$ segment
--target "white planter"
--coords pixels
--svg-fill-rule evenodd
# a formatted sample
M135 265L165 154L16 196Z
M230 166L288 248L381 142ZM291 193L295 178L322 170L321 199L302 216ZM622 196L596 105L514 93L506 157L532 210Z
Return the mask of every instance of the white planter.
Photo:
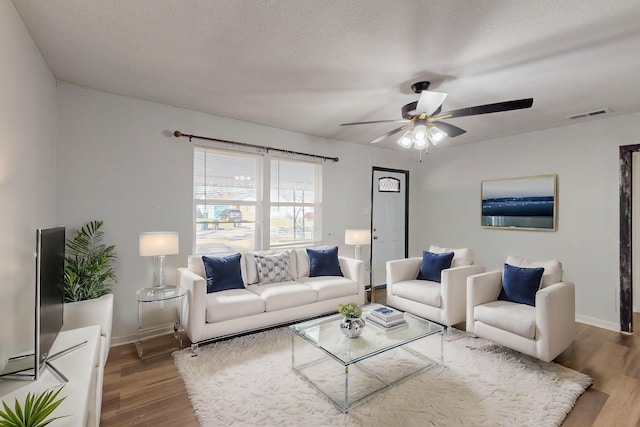
M113 312L113 294L108 294L98 298L89 300L66 303L64 305L63 330L70 330L93 325L99 325L101 328L101 335L105 344L104 348L101 347L102 353L101 360L104 364L108 355L111 336Z
M104 369L109 351L112 327L113 309L113 294L108 294L99 298L88 300L69 303L64 303L63 330L70 330L93 325L99 325L101 330L98 367L96 365L96 376L95 389L92 393L92 400L94 403L86 426L93 427L98 427L100 423L102 396L102 392Z

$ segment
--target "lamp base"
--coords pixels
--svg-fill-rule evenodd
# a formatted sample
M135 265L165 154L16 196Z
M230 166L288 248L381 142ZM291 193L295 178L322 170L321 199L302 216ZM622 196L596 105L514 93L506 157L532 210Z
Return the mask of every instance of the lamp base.
M355 245L354 255L355 259L360 261L362 260L361 253L361 245Z
M165 256L161 255L153 257L154 261L153 290L161 290L165 288L164 279L164 262Z

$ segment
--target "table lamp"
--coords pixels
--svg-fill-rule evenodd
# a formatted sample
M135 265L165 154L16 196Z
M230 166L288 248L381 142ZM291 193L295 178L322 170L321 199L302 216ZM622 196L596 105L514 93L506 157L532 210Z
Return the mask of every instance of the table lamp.
M154 262L153 288L159 290L164 289L164 263L165 255L179 254L179 240L177 232L146 232L140 234L139 241L139 250L140 256L153 256Z
M369 229L346 229L345 232L345 245L355 245L355 259L361 260L361 245L369 245L371 240L371 233Z

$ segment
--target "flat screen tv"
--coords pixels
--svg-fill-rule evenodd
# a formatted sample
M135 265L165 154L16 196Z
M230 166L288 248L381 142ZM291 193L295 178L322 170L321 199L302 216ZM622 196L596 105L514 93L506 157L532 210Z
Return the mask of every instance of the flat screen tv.
M63 325L65 239L65 227L60 227L37 230L37 241L35 322L36 328L35 353L38 361L35 374L37 380L41 370L49 357L51 348Z
M15 356L9 360L0 376L38 380L50 355L51 348L63 325L64 277L65 233L65 227L55 227L37 230L36 253L36 275L35 286L34 323L35 327L34 336L34 353Z

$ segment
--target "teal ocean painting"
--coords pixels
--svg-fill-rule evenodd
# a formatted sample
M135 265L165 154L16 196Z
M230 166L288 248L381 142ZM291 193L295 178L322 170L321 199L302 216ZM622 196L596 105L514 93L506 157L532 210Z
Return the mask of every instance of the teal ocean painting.
M482 209L481 226L489 228L504 228L511 229L515 228L530 229L555 230L556 196L556 175L544 175L542 176L517 178L498 180L483 181L481 188Z

